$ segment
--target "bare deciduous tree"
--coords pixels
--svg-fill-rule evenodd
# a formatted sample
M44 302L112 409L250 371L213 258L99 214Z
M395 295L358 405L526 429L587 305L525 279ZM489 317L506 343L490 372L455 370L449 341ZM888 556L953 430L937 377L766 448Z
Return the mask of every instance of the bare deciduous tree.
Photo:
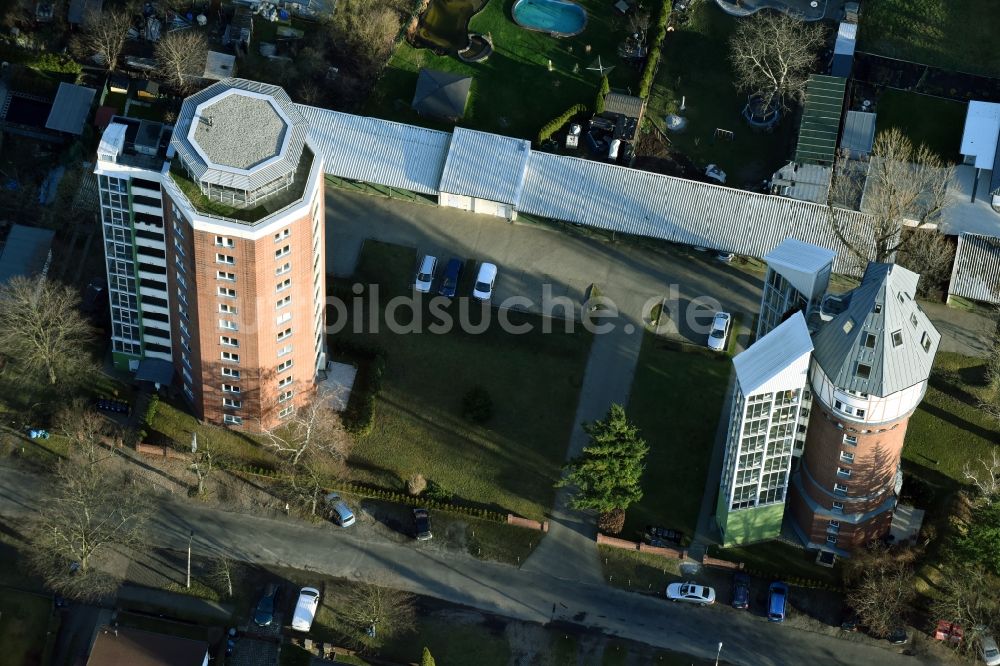
M963 468L963 477L977 488L981 495L986 498L990 498L1000 495L1000 453L995 448L991 450L991 459L978 458L974 466L971 461L967 461Z
M866 179L835 177L831 193L831 200L860 200L860 209L871 216L874 230L871 246L859 243L842 224L841 219L831 216L832 225L838 236L852 252L863 259L884 262L892 261L897 251L904 249L915 234L902 234L904 224L915 226L937 223L942 212L948 203L947 190L952 178L952 168L924 144L916 146L897 127L878 133L875 138Z
M790 102L801 97L809 74L813 69L818 53L824 42L824 29L817 23L808 23L778 12L756 13L750 18L741 20L730 41L730 60L733 66L737 89L751 95L760 95L763 99L778 103L787 107Z
M89 375L93 365L85 347L94 336L94 329L82 316L79 309L80 299L76 292L68 286L39 277L31 279L17 276L0 286L0 352L13 359L27 372L43 375L50 386L69 386L70 380L83 381Z
M874 636L883 637L888 635L899 626L906 607L915 596L912 565L917 553L913 549L891 550L880 542L876 542L868 550L854 555L848 562L845 573L845 578L848 584L848 601Z
M903 231L904 238L897 257L897 263L919 274L920 278L917 289L918 296L927 297L943 292L950 277L955 255L955 248L942 233L935 230L907 229Z
M205 490L205 483L208 478L216 468L217 462L214 456L211 446L205 446L196 453L190 466L190 470L195 474L197 482L195 491L198 497L204 496Z
M333 18L333 27L336 41L342 42L344 46L358 66L359 72L369 77L375 76L387 61L392 52L394 41L401 28L400 14L386 3L361 0L345 0Z
M85 18L82 31L73 39L73 49L80 57L89 59L97 54L104 60L103 64L110 71L114 70L124 50L129 30L132 26L132 14L129 7L111 9L101 12L91 10Z
M149 507L145 488L109 464L107 457L91 461L87 455L72 451L68 457L59 462L49 496L43 503L30 531L30 565L51 587L70 597L81 599L96 599L110 591L118 583L113 575L94 566L94 562L114 547L139 548L143 543L142 534Z
M416 616L414 596L409 593L387 587L374 580L361 580L346 587L338 612L354 630L349 639L356 648L362 650L372 649L382 644L385 640L411 631L415 627Z
M225 591L226 596L232 597L234 593L234 588L240 581L239 571L233 561L224 555L221 555L213 560L208 573L211 581L220 588Z
M156 43L155 54L162 75L171 86L182 92L189 90L203 73L207 57L208 46L204 33L191 29L168 32Z
M343 426L339 414L330 407L330 395L322 390L308 403L300 407L280 426L269 431L265 431L266 443L293 468L311 459L324 458L334 461L341 461L345 459L350 447L350 437Z
M995 592L999 581L982 567L977 565L960 564L954 568L936 584L937 589L930 608L933 617L957 623L965 629L965 640L959 645L958 649L968 654L976 647L979 634L988 632L1000 622L1000 603Z

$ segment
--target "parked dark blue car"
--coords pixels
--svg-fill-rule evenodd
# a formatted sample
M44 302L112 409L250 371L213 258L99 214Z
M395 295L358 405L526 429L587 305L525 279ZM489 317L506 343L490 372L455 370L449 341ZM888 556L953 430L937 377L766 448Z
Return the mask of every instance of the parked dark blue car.
M733 574L732 593L732 606L737 609L746 609L749 607L750 593L750 579L749 575L742 571L738 571Z
M461 271L463 267L463 262L456 258L451 258L446 265L439 290L439 294L451 298L455 296L458 282Z
M771 583L769 588L768 607L768 619L773 622L783 622L786 615L787 600L789 588L785 583L778 581Z
M255 608L253 619L258 626L270 626L273 622L276 609L280 598L281 588L279 584L269 583L265 589L263 594Z

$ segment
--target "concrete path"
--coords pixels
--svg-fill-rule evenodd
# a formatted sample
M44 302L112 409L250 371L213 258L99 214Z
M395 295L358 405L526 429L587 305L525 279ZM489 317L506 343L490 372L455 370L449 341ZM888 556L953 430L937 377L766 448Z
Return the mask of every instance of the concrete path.
M761 616L724 607L697 608L666 603L663 599L588 583L563 580L545 572L528 571L505 565L479 561L467 555L426 550L416 543L377 543L328 525L311 525L289 519L276 520L215 510L197 503L159 501L145 533L152 547L186 550L190 531L195 531L194 550L201 556L223 552L233 559L264 565L284 566L328 576L349 578L374 577L387 585L520 620L543 623L559 621L707 659L714 659L719 641L725 642L726 663L765 666L796 664L822 664L826 666L854 666L862 663L889 666L934 662L902 656L883 641L877 644L860 643L771 623ZM46 486L45 480L12 467L0 466L0 522L16 524L38 508L39 491Z
M942 336L938 351L958 353L969 356L986 357L991 349L993 337L998 331L998 314L984 314L942 304L920 301L920 306L931 320Z
M614 330L594 336L578 404L574 427L567 452L567 459L580 455L589 438L582 427L583 423L603 418L612 404L627 405L643 336L642 331L629 316L621 315L614 320ZM565 579L599 584L603 579L597 552L595 518L593 514L573 510L568 506L573 489L564 487L558 491L549 522L549 532L522 567L526 570L546 573Z

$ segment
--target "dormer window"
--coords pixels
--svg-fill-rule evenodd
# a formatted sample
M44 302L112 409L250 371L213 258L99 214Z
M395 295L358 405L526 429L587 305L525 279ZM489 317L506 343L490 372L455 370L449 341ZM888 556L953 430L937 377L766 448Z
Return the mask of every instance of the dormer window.
M868 364L858 363L856 370L856 377L863 379L869 379L872 367Z
M905 295L901 292L897 294L898 299L901 304L905 304Z
M922 333L921 339L921 343L920 343L922 347L925 352L929 352L931 344L931 340L926 331Z
M914 313L911 313L910 318L910 322L913 327L916 328L918 324L918 321Z
M873 311L876 315L877 314L881 313L882 309L882 304L878 303L877 302L874 306Z
M853 319L848 319L843 325L843 330L845 334L849 333L854 329L855 323Z
M871 349L875 348L876 340L876 336L869 333L865 335L864 343L864 347Z
M897 330L891 334L891 338L893 347L899 347L903 345L903 340L901 330Z

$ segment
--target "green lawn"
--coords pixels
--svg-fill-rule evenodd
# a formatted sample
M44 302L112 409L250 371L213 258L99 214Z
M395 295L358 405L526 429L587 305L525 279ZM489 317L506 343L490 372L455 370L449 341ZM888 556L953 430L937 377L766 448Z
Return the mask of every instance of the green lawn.
M680 560L673 559L638 551L632 551L603 545L598 547L600 560L604 577L609 584L626 589L647 592L663 591L668 583L676 581L680 574Z
M663 128L665 114L678 113L689 121L683 133L669 134L673 147L688 156L700 167L715 162L728 174L727 185L736 186L756 185L788 161L793 150L797 124L793 118L785 117L771 134L750 130L741 115L747 97L732 87L733 76L728 57L728 41L739 20L726 14L712 2L699 2L688 11L689 20L667 35L663 49L663 57L649 101L647 116ZM714 134L716 127L734 132L734 141L715 141ZM683 99L686 111L679 111Z
M961 162L959 150L967 107L967 103L894 90L887 89L877 97L877 131L881 132L892 127L897 127L916 144L924 143L947 161L957 163Z
M559 39L519 27L509 18L513 0L490 0L486 7L470 21L469 31L492 35L494 52L486 62L471 64L462 62L455 56L437 56L429 49L415 49L404 41L400 43L366 107L366 113L399 121L449 130L452 125L423 118L410 109L419 70L423 67L473 76L474 80L465 116L458 124L465 127L525 138L534 139L544 124L574 104L583 103L592 108L600 79L596 72L586 70L600 54L603 65L616 67L609 75L611 88L636 90L640 71L620 61L616 49L628 34L628 20L614 15L611 2L604 0L578 0L589 14L586 29L578 36ZM651 3L648 10L655 13L656 6Z
M52 605L51 598L5 588L0 593L0 644L3 648L3 663L12 666L42 666Z
M634 539L649 524L680 529L690 538L696 524L731 366L730 356L712 354L702 349L685 346L647 334L641 350L627 413L651 447L643 479L644 498L628 510L624 538Z
M753 575L765 578L780 578L792 584L798 584L799 579L818 582L834 586L840 586L840 568L839 564L832 569L815 564L816 552L804 550L801 546L780 541L767 541L751 545L722 549L716 546L710 547L709 551L713 556L736 562L743 562L747 571Z
M859 49L894 58L913 61L946 69L990 76L1000 76L1000 52L997 48L997 23L1000 18L1000 7L995 0L870 0L864 4L860 24Z
M480 334L462 332L405 334L390 332L383 319L379 332L353 333L350 325L332 341L381 346L387 359L372 432L356 441L349 463L357 480L400 489L407 478L418 472L452 492L463 503L516 513L534 519L542 519L555 497L553 487L563 462L590 344L590 335L584 332L543 334L536 317L513 312L512 319L532 324L536 330L520 336L503 332L492 311L457 298L447 310L459 322L459 307L472 311L466 318L476 323L484 316L493 317L488 327ZM411 248L368 242L360 257L357 281L367 284L379 283L383 305L393 296L408 293L417 254ZM487 389L493 401L493 417L484 425L476 425L461 416L462 395L477 384ZM427 324L433 321L425 303L417 310Z

